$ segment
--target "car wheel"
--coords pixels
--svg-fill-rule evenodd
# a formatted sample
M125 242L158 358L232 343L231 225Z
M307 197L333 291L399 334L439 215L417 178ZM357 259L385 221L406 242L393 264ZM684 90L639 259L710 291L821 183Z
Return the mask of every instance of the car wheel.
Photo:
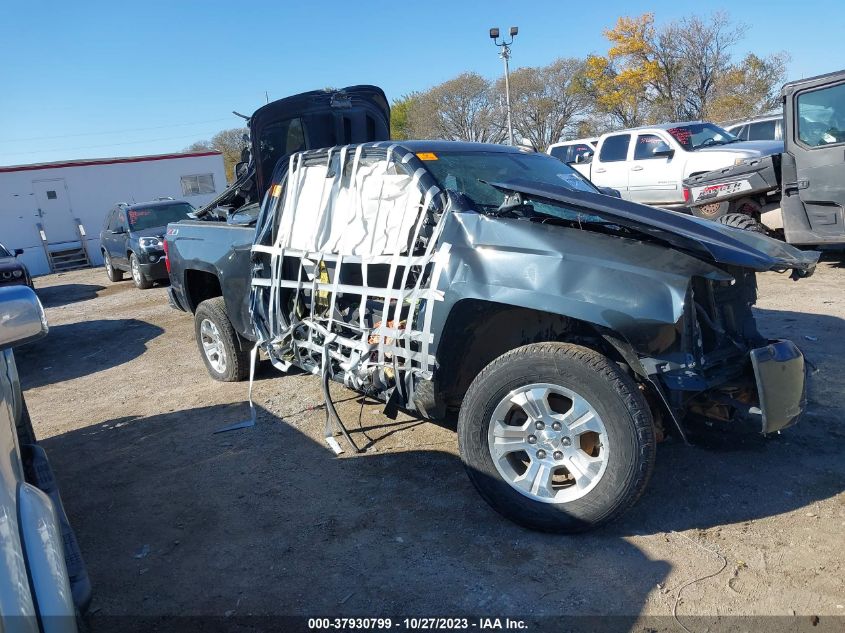
M123 277L123 272L115 268L112 263L111 258L108 252L104 250L103 253L104 264L106 269L107 275L110 281L115 282L122 281Z
M644 397L631 378L607 357L583 346L561 343L539 343L517 348L492 361L473 381L462 403L458 423L460 453L473 484L488 503L506 517L526 527L553 532L578 532L602 524L620 515L637 500L645 488L654 465L656 451L653 419Z
M135 254L131 253L129 258L130 262L130 269L132 277L136 287L140 289L150 289L153 285L153 281L146 277L140 268L138 260Z
M235 382L247 379L249 368L249 352L241 349L236 333L227 315L223 298L217 297L201 302L195 313L195 334L199 350L208 371L212 378L225 382Z
M740 213L731 213L718 218L717 222L725 225L744 230L765 234L766 232L765 227L761 224L753 217Z

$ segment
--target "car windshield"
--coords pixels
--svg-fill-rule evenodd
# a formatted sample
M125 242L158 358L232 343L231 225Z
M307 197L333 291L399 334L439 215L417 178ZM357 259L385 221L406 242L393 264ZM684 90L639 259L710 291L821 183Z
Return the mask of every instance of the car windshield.
M684 149L688 151L692 151L706 147L716 145L722 145L735 142L739 140L733 135L720 127L710 123L695 123L676 126L667 130Z
M12 257L12 253L7 249L6 249L4 245L0 244L0 257Z
M565 187L573 190L600 193L594 185L569 166L548 155L533 153L458 151L424 152L420 154L429 170L444 188L455 190L469 198L481 211L492 212L502 206L506 193L486 183L520 179ZM527 215L540 214L576 222L602 222L601 218L570 209L561 204L542 201L526 196L530 201L529 205L521 211L513 211Z
M554 158L544 154L485 151L447 151L432 153L420 153L421 158L426 157L425 165L443 187L457 191L468 197L478 206L486 209L497 208L503 203L505 193L486 183L504 181L520 178L581 191L599 192L590 182L569 166Z
M144 207L140 206L127 209L128 220L131 230L136 231L165 226L169 223L179 221L187 218L189 213L194 211L194 207L187 203L183 202L179 202L173 204Z

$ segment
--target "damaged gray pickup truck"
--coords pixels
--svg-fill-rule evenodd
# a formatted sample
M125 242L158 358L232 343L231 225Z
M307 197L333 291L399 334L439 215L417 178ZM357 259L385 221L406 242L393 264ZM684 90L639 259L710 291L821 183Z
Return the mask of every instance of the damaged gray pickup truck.
M796 423L806 404L803 355L791 341L767 340L758 333L753 316L757 272L791 272L795 280L813 273L819 253L804 252L767 237L604 195L569 167L551 157L506 146L433 141L383 141L295 152L276 161L261 204L250 254L251 275L249 296L191 300L183 288L177 296L196 313L199 348L208 366L210 349L223 364L256 342L281 371L295 366L322 377L327 406L326 441L339 452L337 431L355 448L328 394L330 379L428 419L445 419L456 412L460 453L473 484L493 507L508 518L535 529L572 533L604 523L627 510L643 492L655 462L656 442L667 433L683 439L696 419L730 431L748 424L770 434ZM167 234L170 254L197 241L190 222L171 226ZM247 302L248 328L236 328L237 343L225 338L233 329L222 306L237 310ZM203 310L204 302L216 302L215 310ZM224 275L219 293L228 293Z

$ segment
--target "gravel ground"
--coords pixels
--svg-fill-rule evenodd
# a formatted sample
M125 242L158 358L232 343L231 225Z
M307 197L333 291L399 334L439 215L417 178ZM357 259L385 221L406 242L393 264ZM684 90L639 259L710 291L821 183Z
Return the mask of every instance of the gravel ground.
M320 439L324 417L318 379L307 375L282 376L270 367L260 368L253 394L259 413L256 427L218 434L213 431L248 417L247 384L220 384L208 378L194 342L192 317L169 308L164 287L140 292L128 282L110 284L101 269L41 277L35 281L52 327L48 338L20 349L17 356L35 429L50 454L94 584L92 630L109 629L110 615L431 615L465 614L538 618L565 614L622 616L623 630L638 617L656 616L649 627L681 630L670 618L674 607L682 623L702 630L714 615L780 615L787 628L844 623L845 597L843 550L845 527L845 381L840 360L845 356L845 267L841 258L827 258L812 278L795 283L782 274L760 275L759 318L765 334L795 339L818 370L812 381L810 413L798 426L767 440L731 438L714 446L689 447L670 441L659 445L656 470L646 495L621 521L590 534L568 537L532 533L503 520L479 498L462 470L453 430L411 418L386 419L379 407L336 385L332 390L358 442L369 447L365 455L335 458Z

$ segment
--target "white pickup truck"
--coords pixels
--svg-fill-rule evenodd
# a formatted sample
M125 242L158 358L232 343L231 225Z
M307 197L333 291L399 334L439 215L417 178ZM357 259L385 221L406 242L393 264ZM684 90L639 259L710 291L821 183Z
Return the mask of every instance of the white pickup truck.
M622 198L650 205L668 207L685 207L687 202L682 181L690 176L741 163L749 159L783 152L783 143L779 141L741 141L714 124L705 122L685 122L658 125L618 131L601 135L592 156L581 154L570 165L592 181L596 186L613 188L619 191ZM552 146L548 152L554 155Z

